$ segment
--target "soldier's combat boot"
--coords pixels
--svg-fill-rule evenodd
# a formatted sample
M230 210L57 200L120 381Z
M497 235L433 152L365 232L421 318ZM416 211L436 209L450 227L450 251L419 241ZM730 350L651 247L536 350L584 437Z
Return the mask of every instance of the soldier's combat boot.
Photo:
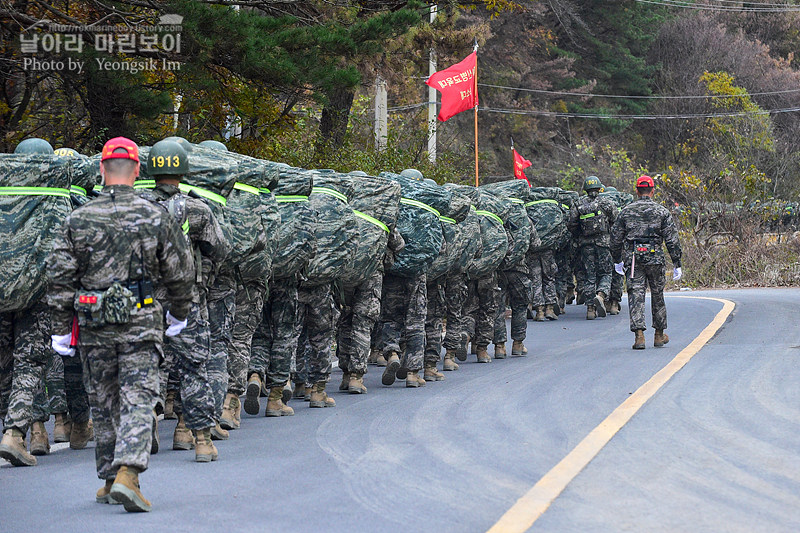
M210 433L212 428L207 428L205 429L192 431L196 442L195 451L196 452L195 459L196 462L207 462L216 461L218 458L218 451L212 441Z
M349 374L348 392L351 394L363 394L367 393L367 389L363 382L363 373L353 373Z
M14 466L35 466L38 460L32 455L28 453L25 443L25 434L21 431L15 428L10 428L5 431L0 442L0 457L7 460Z
M641 350L645 349L645 339L644 335L643 330L640 329L635 331L635 340L632 349L637 350Z
M565 304L572 304L575 299L575 293L574 288L568 286L567 291L565 297Z
M477 362L480 363L490 363L491 359L488 353L488 346L482 345L478 345L476 350Z
M432 362L430 363L425 363L424 374L424 381L444 381L445 377L442 373L438 371L436 364ZM408 381L408 376L406 378Z
M341 382L339 386L339 391L348 391L349 384L350 378L350 374L347 372L343 372L343 374Z
M466 361L467 357L467 348L470 341L470 336L466 333L462 331L460 342L455 351L455 357L460 361Z
M66 413L56 413L55 415L53 439L55 443L69 442L71 429L71 422Z
M540 306L536 306L536 313L534 319L534 321L542 322L546 321L545 314L545 307L542 305L538 305Z
M177 390L168 390L166 394L164 405L164 410L163 414L165 419L178 419L174 409L175 400L177 395Z
M557 314L554 309L553 305L551 304L546 306L544 315L546 319L551 320L558 320L558 318Z
M587 310L586 319L588 320L592 320L596 319L597 315L595 306L591 304L587 306Z
M211 428L210 432L212 440L229 440L229 432L221 427L218 422L215 427Z
M287 381L283 387L282 398L283 403L288 405L288 404L292 397L293 392L290 381Z
M562 295L563 296L558 296L557 301L559 309L558 315L562 315L560 314L565 314L565 310L566 301L564 296Z
M655 330L654 339L654 347L661 347L665 345L669 342L669 337L665 334L663 330Z
M400 362L398 354L395 352L390 352L389 358L387 360L387 364L386 368L383 373L381 382L385 386L391 386L395 382L397 373L400 367Z
M621 309L620 304L618 300L609 300L606 304L607 315L618 315Z
M597 316L601 317L605 317L606 315L605 303L606 295L603 291L598 291L594 299L593 300L596 311Z
M160 446L160 439L158 429L158 416L155 410L153 412L153 422L151 428L151 455L154 455L158 453Z
M310 407L314 408L335 407L335 401L326 394L325 390L326 382L324 381L319 381L313 385L310 400Z
M249 378L246 389L246 394L244 404L244 409L247 414L254 415L259 414L260 408L259 400L262 386L262 382L259 374L254 372Z
M458 370L459 366L455 361L455 352L452 350L447 350L444 358L443 365L443 371L454 371Z
M30 432L30 453L33 455L46 455L50 453L49 437L43 422L33 422Z
M233 412L235 424L235 428L233 429L238 429L240 427L241 419L241 414L242 406L238 395L231 399L231 409Z
M370 350L370 353L367 362L369 365L373 365L377 364L378 357L380 354L379 350L378 350L374 348Z
M290 407L284 404L282 400L283 386L278 386L270 389L267 403L265 416L269 417L290 416L294 416L294 410Z
M497 359L505 359L507 356L506 347L505 343L500 343L502 344L495 344L494 353L494 358Z
M376 365L379 367L386 367L388 363L387 359L381 354L379 354L376 360Z
M416 388L424 386L426 382L423 378L419 376L417 371L409 371L406 377L406 388Z
M96 494L96 502L104 504L117 504L121 503L113 499L110 495L111 488L113 484L114 479L106 479L104 486L99 489Z
M512 344L512 350L511 355L517 357L525 356L527 353L527 349L522 341L515 340Z
M295 383L294 386L293 398L298 399L304 399L306 394L305 388L305 384L303 383Z
M576 294L576 305L582 305L586 303L585 297L582 291Z
M76 450L85 448L88 443L93 437L93 430L90 424L90 419L89 421L80 423L81 422L72 422L70 436L69 440L70 444L70 448Z
M109 495L115 500L121 503L127 512L149 512L151 509L151 504L143 495L140 490L138 475L139 471L134 467L124 466L123 464L119 469L113 483Z
M173 450L191 450L195 448L195 443L192 432L186 427L183 415L178 415L178 421L173 434Z
M239 401L238 396L229 392L226 395L224 400L222 413L219 421L222 428L229 430L238 429L239 425L236 421L236 417L235 413L239 405Z
M310 383L305 383L304 386L305 393L304 397L304 401L308 402L311 400L311 396L313 392L313 387Z

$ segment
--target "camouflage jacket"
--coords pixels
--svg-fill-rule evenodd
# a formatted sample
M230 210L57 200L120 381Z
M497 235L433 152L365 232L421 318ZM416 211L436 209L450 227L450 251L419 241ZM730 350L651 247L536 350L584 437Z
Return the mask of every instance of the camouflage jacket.
M650 197L642 197L622 209L611 231L611 252L615 262L623 261L629 266L634 254L635 248L643 248L636 255L636 261L645 264L664 264L663 244L665 243L674 267L680 267L682 251L680 245L678 231L672 216L665 207L655 202Z
M610 243L609 236L610 230L617 217L617 207L609 198L603 197L592 198L585 194L574 202L570 210L567 226L570 232L577 240L579 246L591 244L608 248ZM591 226L595 231L588 230Z
M66 219L47 262L50 281L47 299L52 311L52 326L54 334L65 334L71 330L76 292L80 290L103 291L117 281L124 285L132 280L149 279L156 288L164 286L172 315L179 320L185 319L189 311L194 280L194 270L189 247L178 225L165 210L137 196L132 187L119 185L105 187L99 197L72 212ZM162 341L164 325L163 311L157 300L150 305L132 309L130 322L93 328L80 328L80 343L86 345L115 344L125 342Z
M202 201L195 198L185 197L185 215L188 225L186 233L195 254L199 254L201 266L200 276L195 277L200 290L207 290L231 250L231 245L227 240L220 225L209 207ZM177 186L163 184L158 184L155 189L141 191L139 195L148 200L159 202L168 200L178 194L182 194ZM158 296L164 298L163 288Z

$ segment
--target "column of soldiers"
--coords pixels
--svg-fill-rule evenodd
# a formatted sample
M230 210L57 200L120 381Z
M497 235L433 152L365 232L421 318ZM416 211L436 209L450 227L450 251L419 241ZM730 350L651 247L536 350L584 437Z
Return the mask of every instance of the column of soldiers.
M297 278L242 281L225 261L232 248L214 214L202 200L182 193L180 186L191 156L176 139L159 141L149 151L146 173L156 181L153 189L133 189L140 170L139 147L127 138L108 140L101 156L102 191L91 201L81 202L66 219L46 263L50 282L46 297L24 312L0 314L0 411L5 421L0 456L17 466L36 465L35 455L49 454L49 439L43 423L55 413L55 441L69 441L72 448L83 448L95 433L97 476L105 482L96 495L97 503L121 503L127 511L150 511L151 505L141 492L139 475L148 468L150 455L159 451L157 418L165 403L177 419L172 449L195 451L196 462L216 461L220 455L212 440L223 440L242 425L240 397L248 414L259 414L261 393L267 394L266 417L292 416L290 379L293 366L297 375L294 396L308 400L311 407L335 407L335 401L327 393L333 341L343 375L339 390L350 394L367 394L364 382L371 347L379 350L383 363L382 384L389 387L400 378L409 389L445 379L437 366L444 346L443 371L459 370L455 360L466 361L469 340L476 346L477 362L490 362L487 346L494 343L494 358L506 358L506 303L511 304L511 356L526 356L527 311L533 308L537 320L555 320L563 310L574 277L589 319L620 312L612 277L615 267L627 284L636 349L644 348L644 292L648 284L653 295L654 345L667 344L664 298L665 263L661 242L665 242L679 280L681 252L674 223L667 210L652 201L654 181L645 175L637 180L638 200L623 208L599 194L603 185L593 175L584 182L585 195L569 207L568 226L576 245L542 252L536 229L531 227L529 255L476 281L456 272L427 281L425 274L403 279L389 272L394 255L404 249L403 237L392 227L380 270L336 299L331 283L304 287ZM22 142L17 152L53 153L47 141ZM30 452L24 440L30 432Z

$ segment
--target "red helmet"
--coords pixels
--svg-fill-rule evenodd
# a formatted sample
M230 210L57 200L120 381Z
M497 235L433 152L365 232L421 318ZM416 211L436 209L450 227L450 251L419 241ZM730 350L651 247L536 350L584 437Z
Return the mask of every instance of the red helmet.
M642 175L637 179L636 184L637 188L643 187L654 188L654 181L651 177L646 175Z

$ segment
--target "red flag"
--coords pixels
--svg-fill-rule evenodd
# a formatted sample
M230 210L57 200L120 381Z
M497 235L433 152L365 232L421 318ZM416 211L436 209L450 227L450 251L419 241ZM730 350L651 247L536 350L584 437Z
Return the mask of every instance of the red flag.
M524 158L514 149L512 149L514 158L514 174L516 179L523 179L528 180L524 172L524 169L529 167L533 164L530 161ZM529 187L531 185L529 181L528 183Z
M437 72L430 76L426 84L441 92L442 102L438 117L438 121L445 121L459 113L473 108L478 105L478 100L476 79L477 63L477 52L473 52L462 61L446 69Z

